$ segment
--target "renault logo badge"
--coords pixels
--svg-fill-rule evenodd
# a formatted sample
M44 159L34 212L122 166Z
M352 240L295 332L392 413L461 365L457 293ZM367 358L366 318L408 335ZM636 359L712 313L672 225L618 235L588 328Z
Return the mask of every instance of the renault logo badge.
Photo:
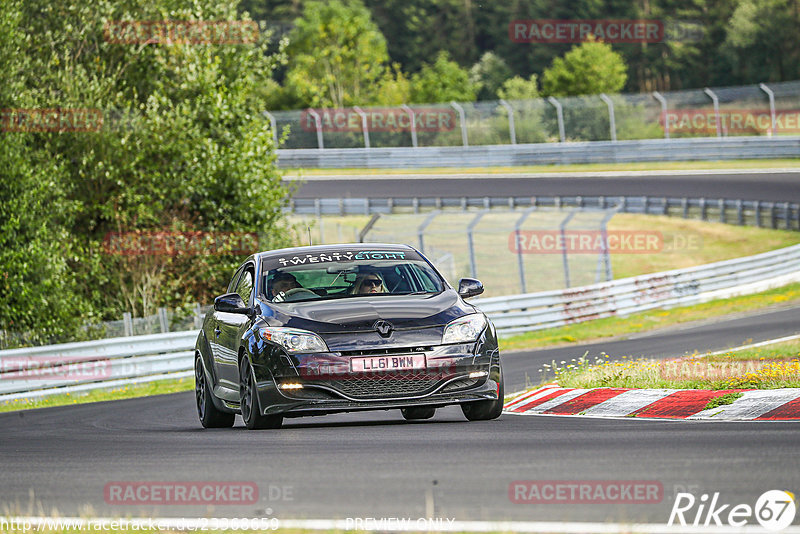
M386 338L390 336L393 330L393 324L383 320L379 320L374 323L373 328L378 332L380 336Z

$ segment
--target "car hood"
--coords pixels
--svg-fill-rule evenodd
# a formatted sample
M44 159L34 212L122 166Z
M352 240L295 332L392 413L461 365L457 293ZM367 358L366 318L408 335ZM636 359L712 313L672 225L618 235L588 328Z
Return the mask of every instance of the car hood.
M275 318L285 326L301 328L321 333L372 331L377 320L389 321L395 330L427 328L442 326L456 318L475 311L473 307L463 302L454 290L447 290L437 294L364 296L332 300L274 304Z

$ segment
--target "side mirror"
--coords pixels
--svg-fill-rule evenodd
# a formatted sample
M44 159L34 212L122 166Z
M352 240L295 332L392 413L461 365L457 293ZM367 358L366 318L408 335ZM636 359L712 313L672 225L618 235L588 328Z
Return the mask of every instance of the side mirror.
M253 311L249 307L248 308L239 294L235 293L228 293L215 298L214 305L214 310L219 312L241 314L249 314Z
M479 295L484 292L484 288L481 282L478 280L470 278L463 278L459 281L458 294L464 299Z

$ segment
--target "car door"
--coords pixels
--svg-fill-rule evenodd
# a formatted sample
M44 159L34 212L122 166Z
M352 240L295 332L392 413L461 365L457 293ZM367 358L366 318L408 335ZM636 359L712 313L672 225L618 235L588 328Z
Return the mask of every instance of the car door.
M218 355L216 362L219 382L221 386L230 392L231 400L238 401L239 391L238 356L242 332L248 327L250 319L246 314L216 312L217 324L215 332L218 342ZM247 306L252 306L252 296L254 285L254 266L248 263L242 269L241 275L237 279L232 292L239 294Z

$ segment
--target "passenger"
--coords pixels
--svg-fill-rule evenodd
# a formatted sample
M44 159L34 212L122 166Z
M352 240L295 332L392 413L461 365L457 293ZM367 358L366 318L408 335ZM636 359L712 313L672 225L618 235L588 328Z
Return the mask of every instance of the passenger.
M382 279L377 272L369 272L359 273L353 286L352 293L360 295L382 293L386 292L385 286Z
M271 281L269 293L270 300L273 300L282 293L288 292L289 290L302 287L298 282L294 275L284 272L278 272Z

